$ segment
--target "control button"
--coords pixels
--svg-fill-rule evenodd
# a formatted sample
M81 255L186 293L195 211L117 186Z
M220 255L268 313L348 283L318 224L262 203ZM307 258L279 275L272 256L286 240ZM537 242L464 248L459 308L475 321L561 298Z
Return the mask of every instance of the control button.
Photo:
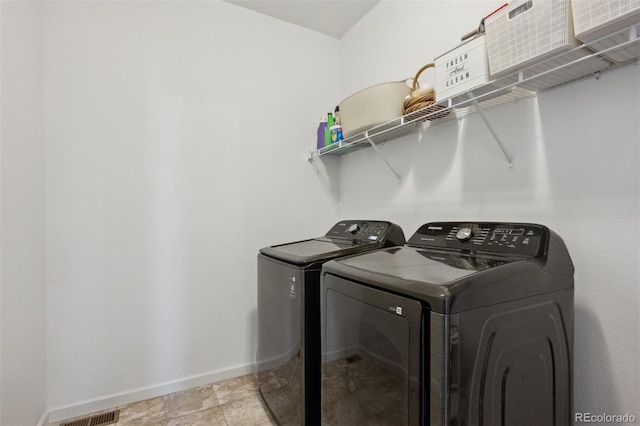
M469 240L472 236L473 234L471 229L466 227L465 228L461 228L456 234L456 238L460 241L465 241Z
M347 229L348 232L352 234L356 234L360 229L359 225L357 224L351 224Z

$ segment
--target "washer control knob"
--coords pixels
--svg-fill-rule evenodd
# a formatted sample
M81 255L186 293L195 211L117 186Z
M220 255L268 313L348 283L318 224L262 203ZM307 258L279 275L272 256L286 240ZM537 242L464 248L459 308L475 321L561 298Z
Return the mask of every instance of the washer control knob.
M472 229L466 227L459 229L456 234L456 238L460 241L466 241L468 240L473 236Z
M357 224L351 224L347 229L348 232L352 234L356 234L360 229L360 226Z

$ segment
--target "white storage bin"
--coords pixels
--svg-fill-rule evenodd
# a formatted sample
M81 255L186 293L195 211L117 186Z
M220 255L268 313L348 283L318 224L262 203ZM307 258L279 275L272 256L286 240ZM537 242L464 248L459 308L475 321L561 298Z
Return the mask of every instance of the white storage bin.
M362 90L350 96L342 101L339 105L343 136L346 138L402 116L402 107L405 97L411 95L411 87L407 84L407 80L391 82L378 84Z
M573 20L576 38L585 43L626 28L634 24L640 23L640 0L572 0L572 6Z
M485 24L490 72L493 77L499 77L577 46L578 43L573 34L569 0L516 0L487 18Z
M455 48L434 59L435 67L435 83L436 103L486 84L490 79L485 35L481 34L463 42ZM487 88L481 88L473 95L479 95L491 91L492 87Z
M581 44L574 36L572 19L569 0L516 0L487 18L485 24L490 73L493 78L497 78L534 66L523 73L525 78L588 56L592 53L587 49L578 49L567 55L557 56L573 49ZM523 87L533 90L542 90L585 76L608 67L609 62L595 57L581 62L579 67L570 67L564 68L552 78L543 78L522 84Z
M572 0L572 12L576 38L585 43L589 43L592 48L598 51L607 49L627 40L628 34L620 32L635 24L640 24L640 0ZM608 58L616 62L625 62L637 59L639 54L638 45L626 49L614 50L604 53ZM603 37L603 39L593 43L592 42Z

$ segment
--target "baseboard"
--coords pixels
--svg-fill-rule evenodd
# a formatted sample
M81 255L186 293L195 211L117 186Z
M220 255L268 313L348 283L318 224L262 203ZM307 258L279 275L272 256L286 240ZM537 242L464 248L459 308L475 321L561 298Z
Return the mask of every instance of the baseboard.
M277 355L269 358L265 358L259 359L260 355L257 355L257 371L262 372L276 368L280 367L290 361L296 354L300 352L301 347L298 341L286 353Z
M48 423L54 423L100 411L112 409L124 405L177 392L255 372L255 363L235 366L222 370L218 370L181 378L171 381L149 386L107 395L100 397L81 401L71 404L51 408L42 418L48 418Z

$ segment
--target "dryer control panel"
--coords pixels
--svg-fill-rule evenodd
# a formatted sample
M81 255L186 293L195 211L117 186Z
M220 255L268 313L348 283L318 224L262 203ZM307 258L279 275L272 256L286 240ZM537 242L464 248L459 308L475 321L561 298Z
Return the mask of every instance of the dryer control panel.
M384 240L391 228L391 223L382 221L342 221L335 224L326 235L328 237L336 237L360 241L377 242Z
M544 257L549 233L548 229L543 225L524 223L466 222L433 222L421 226L415 234L409 239L408 244L415 247L451 249L466 251L489 252L497 254L506 254L533 257Z

